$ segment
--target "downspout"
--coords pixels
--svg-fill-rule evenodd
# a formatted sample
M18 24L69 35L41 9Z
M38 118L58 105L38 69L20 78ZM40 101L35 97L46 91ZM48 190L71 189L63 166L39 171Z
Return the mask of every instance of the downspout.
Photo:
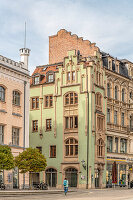
M86 185L86 189L88 189L88 167L89 169L88 165L89 157L88 159L89 154L88 150L89 152L89 99L88 86L88 72L87 74L87 94L88 104L87 109L88 107L87 112L87 116L88 114L87 121L87 178Z
M27 82L25 80L24 82L24 129L23 142L23 150L25 150L25 104L26 90L26 86ZM25 187L25 172L23 175L23 190Z

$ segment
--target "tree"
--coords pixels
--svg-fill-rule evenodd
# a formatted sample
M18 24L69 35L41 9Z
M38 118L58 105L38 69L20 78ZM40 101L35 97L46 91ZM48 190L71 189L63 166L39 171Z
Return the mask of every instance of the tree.
M14 168L14 160L11 150L11 148L7 146L0 145L0 170L9 170Z
M20 172L20 173L24 173L29 172L30 180L30 189L32 185L32 178L31 173L34 172L39 172L44 171L47 165L46 163L46 159L45 156L40 153L38 149L28 148L26 150L21 153L16 157L15 158L15 166L19 168Z

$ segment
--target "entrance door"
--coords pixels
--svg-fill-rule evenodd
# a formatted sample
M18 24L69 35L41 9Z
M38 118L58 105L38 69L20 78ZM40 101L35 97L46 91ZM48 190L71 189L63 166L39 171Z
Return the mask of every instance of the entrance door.
M48 168L50 169L47 169L45 173L46 173L46 183L51 187L56 187L57 181L57 171L54 169L52 168Z
M78 171L74 168L68 168L65 172L65 176L68 180L69 184L69 187L77 187L77 173Z
M97 170L95 173L95 188L98 188L99 186L99 172L101 171Z
M20 186L19 185L18 180L19 182L18 177L18 168L16 168L18 167L14 168L13 173L13 188L16 189Z

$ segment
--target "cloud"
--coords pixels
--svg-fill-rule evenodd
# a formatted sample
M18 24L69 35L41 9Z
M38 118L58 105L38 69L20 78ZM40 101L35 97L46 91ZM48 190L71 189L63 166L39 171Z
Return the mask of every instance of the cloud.
M73 33L83 37L93 42L96 42L97 46L99 46L101 50L105 51L116 57L125 58L133 61L133 19L132 8L133 4L131 0L126 1L122 0L76 0L30 0L26 1L16 0L13 1L9 0L4 1L0 0L1 7L0 8L0 18L2 19L0 22L1 27L0 38L0 54L3 54L8 57L13 59L18 60L18 52L19 48L23 47L24 39L24 22L27 21L27 46L31 49L30 64L29 68L32 73L36 66L37 65L48 64L48 36L56 34L59 29L64 28Z

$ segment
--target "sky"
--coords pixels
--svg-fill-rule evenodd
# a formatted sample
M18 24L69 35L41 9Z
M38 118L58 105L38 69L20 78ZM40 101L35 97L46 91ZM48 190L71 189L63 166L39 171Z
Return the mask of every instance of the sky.
M24 47L24 42L25 22L26 20L26 47L31 49L29 60L29 68L30 74L32 74L36 66L48 64L49 46L49 36L54 35L61 29L65 29L73 34L77 34L78 36L96 43L96 44L101 50L106 52L115 57L120 59L125 58L133 62L133 0L0 0L0 55L4 56L16 61L20 61L19 49Z

